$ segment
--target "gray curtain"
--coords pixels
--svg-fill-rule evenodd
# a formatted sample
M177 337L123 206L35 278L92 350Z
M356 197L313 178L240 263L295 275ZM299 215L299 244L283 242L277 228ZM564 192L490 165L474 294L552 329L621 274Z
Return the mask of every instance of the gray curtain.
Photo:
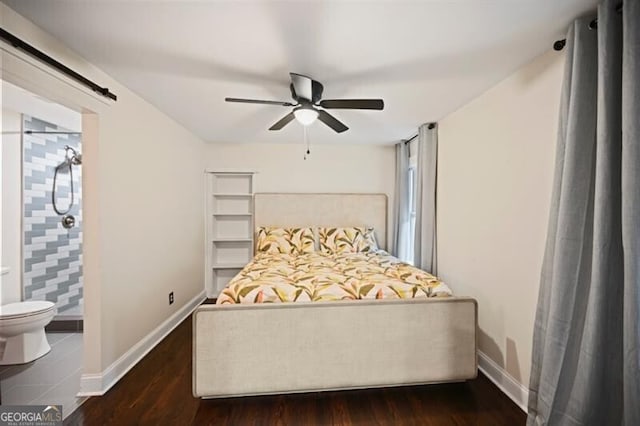
M409 146L404 141L397 144L395 148L396 154L395 200L394 212L395 222L391 251L395 256L404 261L408 260L410 237L410 193L408 169L409 169Z
M435 275L436 257L436 203L438 139L438 132L437 123L421 124L418 135L418 151L416 181L415 189L416 193L416 218L414 248L414 265Z
M625 0L622 15L614 10L618 2L607 0L598 8L598 30L589 30L590 17L578 20L572 24L567 37L565 74L561 105L553 194L534 332L528 425L640 425L640 336L639 321L640 295L640 1Z

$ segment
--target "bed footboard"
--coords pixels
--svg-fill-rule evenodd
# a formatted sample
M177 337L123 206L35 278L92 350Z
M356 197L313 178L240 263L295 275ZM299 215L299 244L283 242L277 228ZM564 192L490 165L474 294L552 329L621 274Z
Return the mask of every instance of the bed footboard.
M407 385L473 379L477 374L476 342L477 306L475 299L460 297L448 298L309 303L305 304L201 305L193 315L193 396L207 398Z

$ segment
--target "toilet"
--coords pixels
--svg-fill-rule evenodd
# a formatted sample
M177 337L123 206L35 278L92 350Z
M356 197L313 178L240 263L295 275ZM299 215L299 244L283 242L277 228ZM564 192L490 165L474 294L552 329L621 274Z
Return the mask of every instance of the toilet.
M46 337L44 327L50 323L56 311L54 303L46 301L24 301L0 306L0 365L24 364L39 358L48 353L51 349Z

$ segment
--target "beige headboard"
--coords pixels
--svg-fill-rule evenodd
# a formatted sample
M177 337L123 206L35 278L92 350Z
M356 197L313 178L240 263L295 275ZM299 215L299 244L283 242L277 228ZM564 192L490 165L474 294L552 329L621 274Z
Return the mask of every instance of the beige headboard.
M374 228L377 241L380 248L386 249L387 205L387 195L381 194L355 193L351 194L333 193L255 193L254 198L254 224L256 228L262 226L300 227L315 226L365 226Z

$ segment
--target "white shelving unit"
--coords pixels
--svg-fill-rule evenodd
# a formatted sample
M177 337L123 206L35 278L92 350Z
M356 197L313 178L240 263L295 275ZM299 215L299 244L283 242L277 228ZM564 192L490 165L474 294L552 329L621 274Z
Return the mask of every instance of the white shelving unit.
M250 171L206 171L206 238L207 246L205 263L206 267L206 291L209 298L217 297L219 293L232 278L251 260L253 253L253 212L254 172Z

